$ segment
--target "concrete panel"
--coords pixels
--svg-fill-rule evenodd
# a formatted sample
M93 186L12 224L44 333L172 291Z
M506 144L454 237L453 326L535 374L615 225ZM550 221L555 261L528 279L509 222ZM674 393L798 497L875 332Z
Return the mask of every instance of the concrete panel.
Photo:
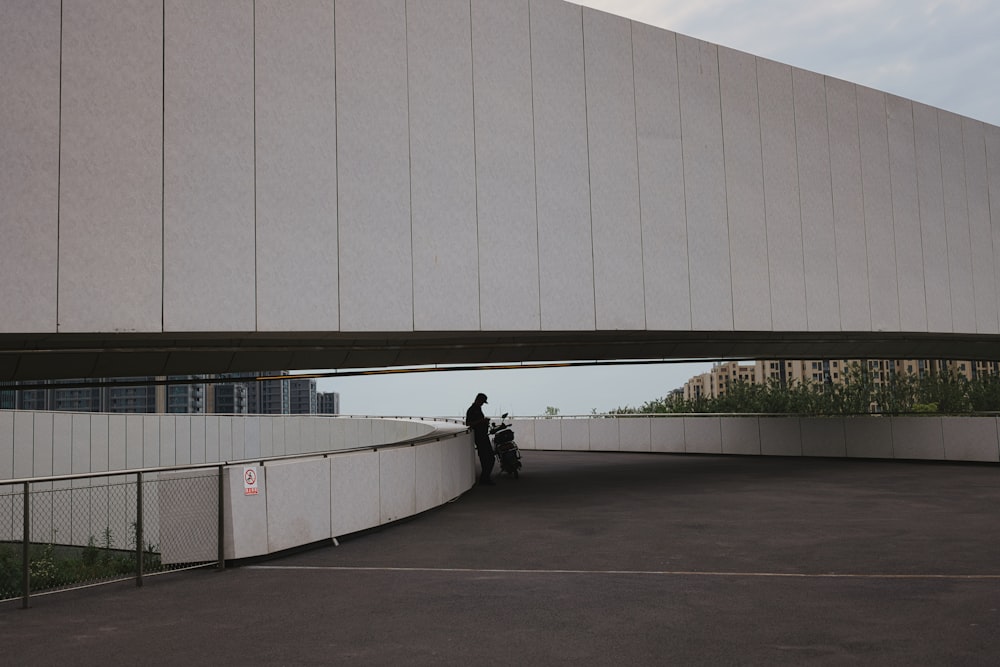
M178 465L183 465L191 462L192 438L192 419L187 416L177 416L175 419L175 463Z
M780 456L801 456L803 452L803 445L802 420L795 418L776 418L760 417L758 425L760 444L760 451L761 455Z
M937 112L934 108L914 102L913 107L917 180L924 276L924 290L927 310L928 332L952 332L951 296L946 226L945 221L941 155Z
M891 422L889 418L858 417L844 419L844 426L846 442L846 456L854 458L893 458L893 444L894 436Z
M621 443L619 427L621 419L590 419L585 421L589 426L590 449L594 451L620 451ZM569 449L570 444L564 437L563 444L565 449ZM563 420L564 429L567 421Z
M755 57L732 49L719 48L719 62L727 203L731 257L734 327L741 331L768 331L772 328L768 254L768 236L766 226L760 119Z
M696 267L708 267L691 284L692 329L728 331L733 329L733 303L725 183L718 55L716 45L677 34L677 48L689 264Z
M480 327L484 330L532 330L540 327L538 240L536 214L529 20L528 0L471 0L472 18L480 293Z
M987 170L985 125L979 121L963 118L963 137L972 259L973 289L975 300L976 334L998 334L998 321L996 271L994 260L993 237L990 215L989 187Z
M590 450L592 445L590 424L592 420L582 419L562 419L557 422L560 427L560 436L561 448L566 450L581 451L586 451ZM600 441L595 449L602 449ZM617 433L615 433L615 439L617 442Z
M9 479L13 477L15 443L14 436L14 413L7 411L0 411L0 480L5 479Z
M868 261L862 193L857 99L855 85L837 79L827 78L826 82L829 128L832 187L841 327L843 331L870 331L872 322L868 282Z
M945 221L947 241L953 331L958 332L975 332L975 308L969 216L961 117L948 112L938 111Z
M164 56L163 325L164 331L253 331L256 327L254 281L243 279L255 264L254 127L254 61L253 4L240 0L219 0L209 3L192 0L164 0Z
M243 457L250 458L262 456L260 442L260 428L261 418L252 416L243 418L239 420L243 433L244 452Z
M631 38L631 23L626 19L584 7L583 16L587 115L594 257L594 285L596 304L596 325L598 330L645 329L645 324L641 225L640 219L636 117Z
M404 0L340 0L336 6L337 118L339 213L340 292L341 330L404 331L413 329L413 280L410 214L410 179L406 51L406 13Z
M512 428L514 431L517 444L520 449L536 449L535 438L535 426L536 420L532 419L514 419L512 422Z
M163 3L157 0L133 0L129 2L68 2L63 9L59 238L59 332L120 331L160 331L162 326L163 64Z
M53 452L52 475L63 475L72 473L72 454L74 430L73 423L74 415L67 413L58 413L54 415L53 434ZM3 418L0 418L0 479L4 479L2 467L4 432ZM68 487L68 483L54 485L58 488Z
M644 286L647 328L652 330L687 329L691 328L691 297L688 269L688 251L681 135L679 88L677 69L676 34L634 21L632 25L634 78L638 148L640 210L642 225Z
M877 331L898 331L900 325L891 188L885 94L865 87L857 87L861 159L862 185L867 243L872 328Z
M558 330L595 329L594 254L591 220L590 170L588 160L587 91L584 78L582 7L569 3L533 0L530 4L531 54L538 233L539 274L542 328Z
M757 83L760 100L760 116L769 272L773 330L802 331L807 329L807 321L802 229L799 195L794 105L791 68L783 64L757 58Z
M55 332L57 325L58 228L61 19L61 2L57 0L14 0L0 3L0 82L0 155L4 156L0 171L0 221L0 311L9 314L0 320L0 332Z
M561 424L562 420L554 419L540 419L535 421L534 434L535 432L535 448L543 450L558 450L562 449Z
M895 243L897 279L901 330L912 332L926 331L928 326L924 282L924 265L922 248L913 108L909 100L890 95L886 99L893 230Z
M456 498L467 490L473 485L475 480L474 447L471 435L464 434L460 436L443 442L444 447L442 453L442 493L445 501Z
M160 445L159 457L160 465L167 466L175 465L177 457L176 454L177 441L176 430L176 418L172 415L161 415L158 419L158 437Z
M34 412L14 412L13 442L13 478L24 478L33 476L33 466Z
M143 430L142 441L142 462L140 467L156 467L167 464L161 463L160 456L160 431L159 422L162 416L157 415L153 416L144 416L142 426Z
M802 442L802 456L841 457L850 456L851 444L847 434L846 424L850 420L844 420L840 418L802 418L801 422Z
M938 418L906 417L894 417L891 419L892 429L893 459L920 459L941 460L945 459L945 451L942 420Z
M282 417L276 417L271 420L273 451L272 455L277 456L283 455L287 453L285 437L285 419Z
M301 419L296 417L283 417L285 440L285 454L297 454L304 452L301 431Z
M717 417L684 417L685 449L686 453L711 453L722 454L721 418Z
M206 462L207 419L204 417L195 417L191 419L190 462L193 464Z
M414 447L415 503L415 513L425 511L441 504L447 500L444 496L442 488L442 473L443 455L442 450L444 446L442 442L435 442Z
M222 461L220 450L221 430L221 422L222 418L213 416L206 416L204 419L205 431L205 440L204 459L196 462L217 462Z
M31 476L48 476L53 474L53 439L54 431L53 412L39 412L34 414L32 457L32 471Z
M101 472L110 470L110 418L106 415L73 415L73 434L72 473L89 472Z
M836 331L840 329L837 265L836 241L831 183L830 147L825 82L822 75L794 68L792 73L796 151L801 216L807 321L809 331Z
M266 507L268 551L274 552L331 538L331 469L328 461L325 457L289 462L274 462L264 466L267 482Z
M131 469L143 467L144 443L144 421L145 417L141 415L127 415L125 418L125 468Z
M380 444L387 444L385 422L384 420L377 419L370 421L373 442Z
M684 425L683 418L664 417L650 419L651 443L651 452L682 453L686 451Z
M118 471L126 469L128 465L128 427L126 415L108 415L107 434L108 451L107 458L109 471ZM97 447L98 443L96 439L92 439L91 448ZM138 458L133 450L132 459Z
M941 417L944 447L944 456L945 460L1000 462L1000 442L998 442L998 426L996 417Z
M258 0L255 5L255 51L256 257L257 330L329 331L339 328L337 233L337 151L334 29L334 0L311 0L289 3L278 0Z
M721 420L721 430L722 450L723 454L746 455L758 455L762 454L761 437L759 424L760 418L754 417L728 417Z
M411 516L415 513L415 454L413 446L379 450L380 525Z
M245 495L244 466L232 466L226 468L224 474L223 504L226 519L224 533L224 553L226 558L245 558L262 555L268 553L267 468L256 466L258 494L254 495Z
M472 84L470 5L467 0L410 0L406 5L409 105L414 329L419 330L473 330L479 328L478 303L479 296L476 215L475 150Z
M329 457L331 468L331 534L335 537L374 527L380 523L379 453L372 451L365 452L341 454Z
M651 451L651 418L641 417L635 418L619 419L619 439L621 451L632 451L647 452Z
M987 157L988 187L990 216L993 235L994 263L995 267L1000 266L1000 128L993 126L986 126L985 137ZM997 270L997 286L998 300L1000 300L1000 270Z
M244 458L243 452L244 448L243 443L237 432L237 422L242 423L239 418L228 416L220 417L220 460L225 461L229 461L240 460Z

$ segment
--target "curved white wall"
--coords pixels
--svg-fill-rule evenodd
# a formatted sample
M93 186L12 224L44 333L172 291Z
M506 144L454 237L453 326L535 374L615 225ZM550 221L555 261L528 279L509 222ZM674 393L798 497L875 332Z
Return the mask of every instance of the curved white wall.
M377 334L388 342L411 340L418 332L512 332L815 332L1000 334L996 230L1000 225L1000 128L918 103L558 0L302 0L133 0L119 4L71 0L3 0L0 4L0 288L0 330L10 350L30 334L109 334L144 334L166 346L193 334ZM366 356L343 355L338 364L404 363L408 358L369 350ZM28 377L36 358L4 356L0 376ZM62 373L103 373L90 358ZM332 359L290 357L296 367ZM664 346L637 351L670 354Z

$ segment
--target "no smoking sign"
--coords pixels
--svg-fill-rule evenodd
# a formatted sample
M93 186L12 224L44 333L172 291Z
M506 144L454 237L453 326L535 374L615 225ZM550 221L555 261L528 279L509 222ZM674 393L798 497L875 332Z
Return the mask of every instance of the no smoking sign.
M243 474L245 495L258 495L258 479L256 467L245 467Z

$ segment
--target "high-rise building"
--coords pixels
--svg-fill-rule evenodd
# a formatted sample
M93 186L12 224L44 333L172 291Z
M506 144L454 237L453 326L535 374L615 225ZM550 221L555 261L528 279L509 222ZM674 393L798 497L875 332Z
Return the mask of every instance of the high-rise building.
M288 371L267 372L264 376L279 378L277 379L261 380L247 383L247 402L249 414L290 414L290 399Z
M298 379L293 377L289 382L289 414L317 414L317 393L316 388L317 384L315 379L307 378Z
M340 394L336 392L317 392L317 414L340 414Z

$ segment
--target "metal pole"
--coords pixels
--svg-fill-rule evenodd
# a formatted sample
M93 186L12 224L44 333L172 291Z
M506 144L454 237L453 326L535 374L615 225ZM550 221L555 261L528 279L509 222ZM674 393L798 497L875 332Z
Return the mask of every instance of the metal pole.
M217 546L218 550L218 563L217 567L221 570L225 568L224 547L224 466L220 465L218 479L218 515L217 536L218 542Z
M30 534L29 491L29 482L24 482L23 487L23 534L22 557L23 570L22 575L22 608L27 609L29 605L30 587L30 565L29 556Z
M137 473L137 507L135 535L136 543L136 583L137 587L143 586L143 476L141 472Z

